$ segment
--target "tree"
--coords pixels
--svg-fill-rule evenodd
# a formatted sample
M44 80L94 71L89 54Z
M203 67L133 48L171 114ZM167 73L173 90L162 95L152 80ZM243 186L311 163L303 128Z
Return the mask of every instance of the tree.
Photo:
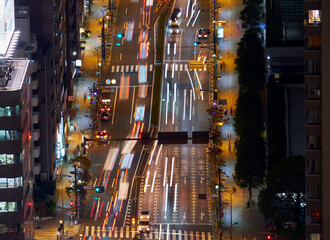
M264 141L262 137L254 131L244 131L238 141L237 148L237 160L235 166L235 180L237 184L241 187L247 187L249 192L249 199L252 200L252 188L258 187L263 184L265 173L265 150Z
M239 95L237 101L237 106L234 119L235 121L234 125L237 135L242 136L243 131L247 129L254 129L256 133L261 133L264 129L264 125L263 106L260 95L258 92L251 91L247 90L247 91L240 90Z
M305 187L305 159L301 156L294 156L289 158L285 158L275 163L271 169L266 179L267 184L267 188L262 191L259 195L259 202L258 204L265 218L270 219L275 223L280 223L286 221L293 221L300 225L304 220L304 210L302 206L305 201L304 197Z
M84 170L89 169L91 165L91 160L85 155L80 155L75 158L71 160L71 163L77 166L78 167L82 168Z
M239 81L240 87L259 92L264 89L266 68L265 67L266 61L265 63L264 49L260 35L260 28L254 28L246 30L243 36L238 44L239 46L237 52L237 58L235 61L237 68L239 76Z
M246 29L250 28L254 28L258 27L261 13L262 13L260 9L256 5L252 4L248 4L241 12L240 15L240 19L243 21L242 26L242 27Z

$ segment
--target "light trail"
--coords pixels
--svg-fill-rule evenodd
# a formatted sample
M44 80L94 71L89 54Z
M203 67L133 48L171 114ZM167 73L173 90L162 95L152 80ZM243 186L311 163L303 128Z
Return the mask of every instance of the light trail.
M168 198L168 184L166 184L166 190L165 201L165 205L164 207L165 217L167 212Z
M174 78L175 64L174 62L172 65L172 80Z
M168 64L167 62L165 65L165 69L164 78L166 79L167 78Z
M176 182L175 187L174 201L173 212L176 212L177 208L177 188L178 184Z
M170 43L168 43L167 48L167 54L170 55Z
M193 28L195 24L197 19L198 19L199 15L201 11L202 10L199 10L196 16L194 21L193 22L192 26Z
M191 85L193 93L194 100L196 100L195 92L195 88L193 84L192 78L191 78L188 68L186 68L186 71L188 75Z
M165 158L165 163L164 176L163 183L163 187L165 187L166 181L166 175L167 167L168 157Z
M163 145L161 144L157 154L155 165L159 164L158 163L159 158L161 151Z
M184 97L183 101L184 99L184 103L183 116L183 120L185 120L185 116L186 106L186 89L184 89Z
M172 161L171 172L170 187L172 187L173 179L174 165L175 161L174 157L172 157Z
M194 72L197 79L197 82L199 86L201 95L201 99L204 100L203 94L202 87L199 77L198 73L196 69L194 69Z
M190 88L190 104L189 108L190 107L189 115L189 119L191 122L192 110L192 91Z
M176 55L176 43L174 43L174 55Z
M147 175L144 188L144 192L145 194L147 189L149 176L150 175L150 171L147 171Z
M152 159L156 148L158 143L158 141L157 139L154 143L152 151L150 157L148 164L149 165L151 165Z

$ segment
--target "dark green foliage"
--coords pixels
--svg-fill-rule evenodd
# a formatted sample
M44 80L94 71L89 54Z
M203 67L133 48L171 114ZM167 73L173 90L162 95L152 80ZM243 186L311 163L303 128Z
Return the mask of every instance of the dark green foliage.
M275 163L271 169L266 179L267 183L267 188L262 191L259 195L259 202L258 204L265 217L275 223L280 223L286 221L293 221L300 225L304 219L304 210L301 205L305 202L304 196L305 190L305 159L301 156L294 156L290 158L285 158ZM281 194L285 192L285 195Z
M269 102L268 109L268 124L269 156L268 155L269 163L269 170L273 164L277 161L283 159L286 155L286 143L285 120L285 109L284 94L284 90L282 86L278 86L273 81L268 84L269 88L268 101Z
M264 141L262 137L253 130L249 131L244 131L238 141L237 150L237 161L235 167L235 177L237 185L248 188L251 198L251 192L252 188L256 188L263 184L263 182L265 171L265 152Z
M243 21L242 26L242 27L246 29L251 28L255 28L259 26L260 14L262 13L260 9L254 5L248 4L241 12L240 19Z
M264 129L263 106L261 99L260 94L256 92L252 91L240 91L237 101L237 106L235 116L235 121L234 125L236 133L240 136L242 136L243 131L246 131L246 129L253 129L257 133L261 133Z
M46 211L46 215L49 216L53 216L55 212L56 205L55 201L51 201L49 204L49 205Z
M236 62L239 75L239 83L242 88L246 88L250 90L256 91L260 91L264 89L265 81L265 62L264 49L261 40L259 36L260 29L255 28L246 30L244 35L241 40L238 44L237 57Z

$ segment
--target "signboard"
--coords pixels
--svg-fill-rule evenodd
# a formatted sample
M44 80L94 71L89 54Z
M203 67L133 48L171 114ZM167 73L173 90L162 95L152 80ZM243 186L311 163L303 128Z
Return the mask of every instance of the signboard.
M207 198L213 198L218 196L215 194L207 194Z
M15 16L14 1L12 0L0 0L0 51L0 55L5 55L7 51L11 39L15 29Z
M189 67L190 71L192 69L201 69L205 66L204 65L202 61L189 61Z
M224 38L224 28L217 28L217 38Z
M93 186L89 185L83 186L83 189L86 190L92 190L93 188Z

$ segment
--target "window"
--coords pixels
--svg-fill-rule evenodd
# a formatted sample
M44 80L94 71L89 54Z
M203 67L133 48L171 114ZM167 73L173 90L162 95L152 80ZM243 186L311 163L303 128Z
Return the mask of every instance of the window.
M310 49L314 49L321 48L321 35L309 35L308 38L308 48Z
M318 74L320 74L321 70L320 61L318 60L309 60L308 59L306 68L307 70L307 74L313 75Z
M6 154L0 154L0 165L5 165L6 163Z
M321 240L321 234L319 233L311 233L310 235L309 233L308 240Z
M7 164L14 164L14 154L7 154Z
M16 116L20 116L21 114L21 110L20 105L16 105L14 108L14 115Z
M13 140L19 140L21 137L21 131L19 130L0 130L0 141Z
M8 106L6 107L5 108L5 116L12 116L13 115L13 111L12 107Z
M23 201L13 202L6 202L2 201L4 202L0 202L0 212L13 212L18 211L18 209L22 207L22 203L21 202Z
M0 107L0 117L4 117L5 115L5 108L4 107Z
M7 205L6 202L0 202L0 212L6 212Z
M6 140L5 139L5 130L0 130L0 141Z
M21 177L16 177L15 180L15 186L16 188L21 187L23 187L23 178Z
M0 188L7 188L7 179L5 178L0 178Z
M309 123L321 123L321 111L317 110L309 110L311 111L307 111L307 118Z
M321 217L321 210L319 209L313 209L311 210L310 211L310 218L311 222L320 222L322 218Z
M309 197L312 198L321 198L322 196L322 185L320 184L308 184L307 187L307 189L309 193Z
M8 184L8 188L15 188L15 178L7 178Z
M308 23L311 24L320 24L321 22L321 11L319 10L309 10L308 13Z

